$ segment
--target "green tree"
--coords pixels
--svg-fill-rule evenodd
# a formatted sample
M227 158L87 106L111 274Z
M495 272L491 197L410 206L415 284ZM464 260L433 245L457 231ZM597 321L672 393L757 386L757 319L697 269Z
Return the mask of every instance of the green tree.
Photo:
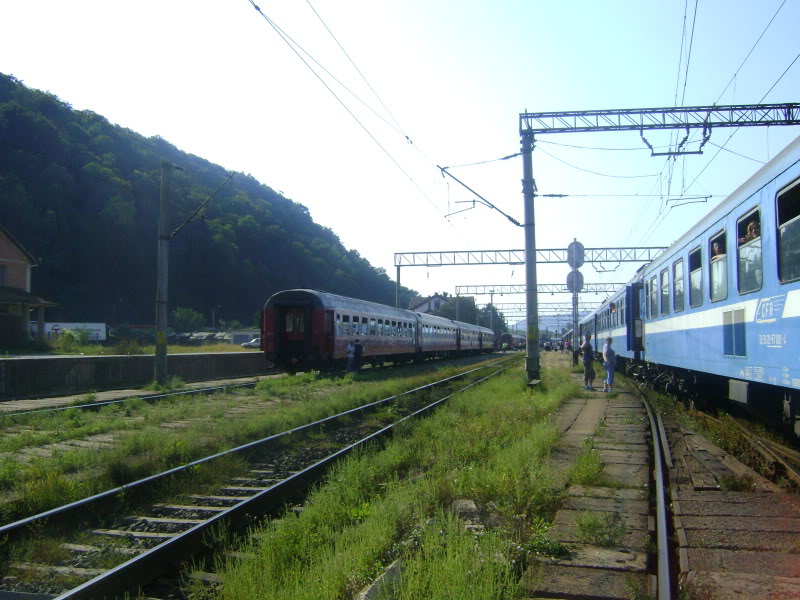
M181 332L189 332L196 331L203 328L205 320L202 314L190 308L182 308L178 307L172 312L170 320L172 328L176 331Z

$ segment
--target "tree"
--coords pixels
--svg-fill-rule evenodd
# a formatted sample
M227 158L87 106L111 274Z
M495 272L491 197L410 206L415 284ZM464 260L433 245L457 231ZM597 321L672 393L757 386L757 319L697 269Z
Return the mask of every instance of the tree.
M202 314L190 308L182 308L178 307L172 312L170 320L173 329L178 332L189 332L196 331L203 328L205 320Z

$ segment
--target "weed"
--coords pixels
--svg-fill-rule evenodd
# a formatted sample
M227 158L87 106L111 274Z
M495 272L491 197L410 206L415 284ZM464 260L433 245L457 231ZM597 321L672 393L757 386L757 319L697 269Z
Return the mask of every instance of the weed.
M579 540L583 543L606 547L617 547L621 545L625 532L625 528L620 514L616 512L605 513L601 512L582 512L576 517L577 535Z
M719 476L718 481L721 491L747 492L752 491L755 485L755 480L749 473L743 473L738 475L733 473L729 474L726 473Z
M590 447L585 447L578 456L575 462L569 471L568 478L569 483L574 485L597 486L607 486L609 483L608 478L603 471L603 463L599 453Z

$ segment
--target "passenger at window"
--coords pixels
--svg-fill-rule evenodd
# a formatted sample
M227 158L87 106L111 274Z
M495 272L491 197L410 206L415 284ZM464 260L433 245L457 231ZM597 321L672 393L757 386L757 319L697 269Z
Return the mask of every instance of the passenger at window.
M712 260L719 258L724 256L725 254L719 242L714 242L712 245Z
M757 221L752 221L748 223L745 237L739 238L739 243L742 244L746 243L760 237L760 229L759 225Z

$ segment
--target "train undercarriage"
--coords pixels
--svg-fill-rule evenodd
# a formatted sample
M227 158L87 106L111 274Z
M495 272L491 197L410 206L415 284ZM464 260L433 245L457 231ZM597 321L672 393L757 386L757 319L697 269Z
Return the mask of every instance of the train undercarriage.
M789 435L800 438L800 392L773 385L758 382L742 381L715 375L643 361L619 359L618 370L650 388L661 392L689 408L703 410L713 407L737 407Z

